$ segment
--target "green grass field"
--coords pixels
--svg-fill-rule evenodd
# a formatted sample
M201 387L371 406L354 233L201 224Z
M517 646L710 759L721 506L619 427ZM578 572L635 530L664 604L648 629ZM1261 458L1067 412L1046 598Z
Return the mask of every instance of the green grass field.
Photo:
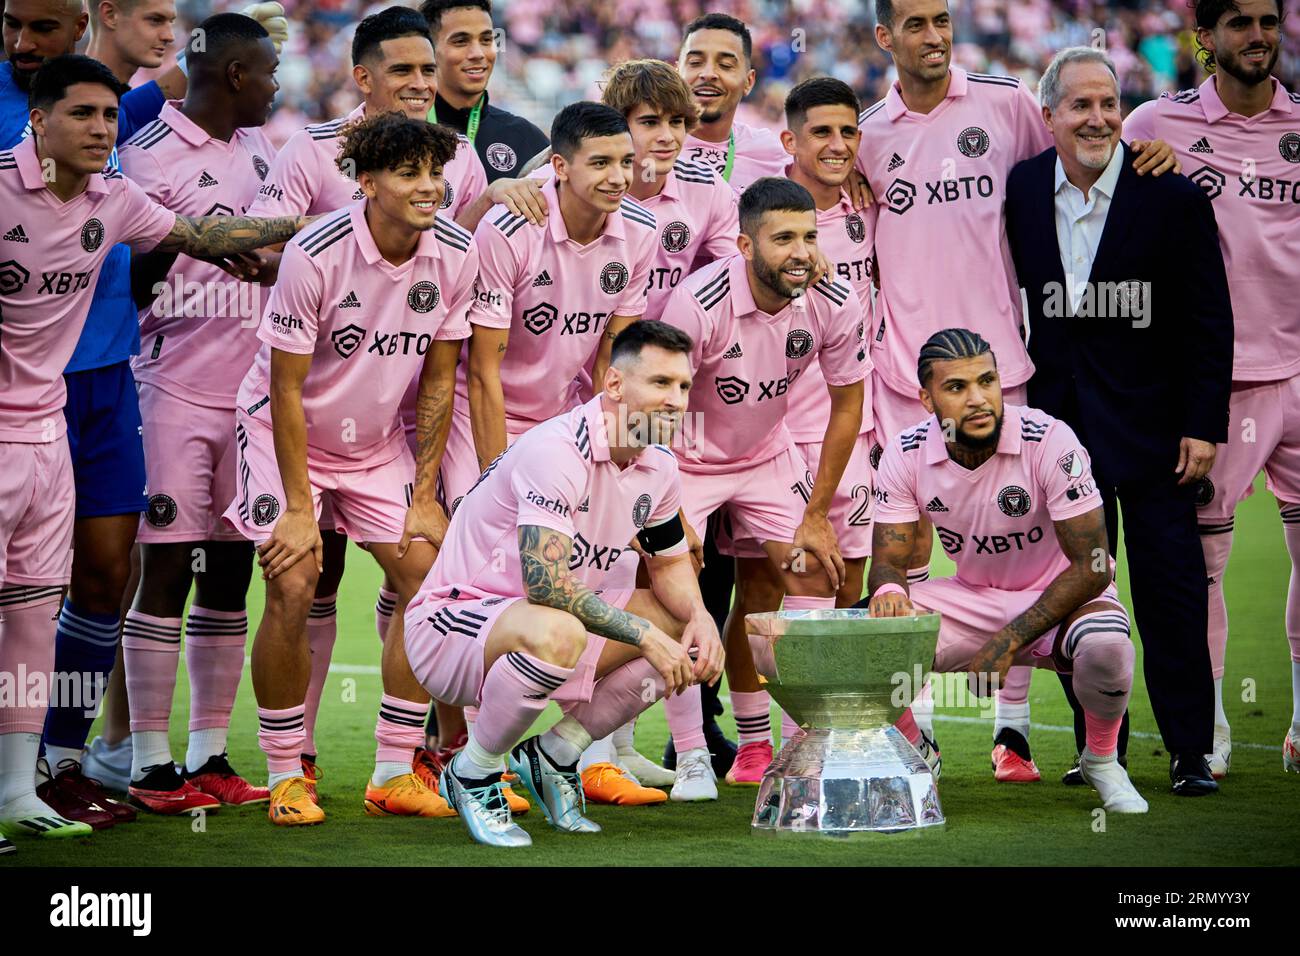
M372 607L380 575L370 557L354 549L339 600L339 639L317 729L326 825L284 832L269 825L262 809L224 810L200 820L148 817L80 841L23 841L18 854L1 858L0 867L36 865L118 866L379 865L871 865L1294 865L1300 828L1300 777L1282 773L1280 748L1291 714L1290 670L1283 620L1288 568L1275 502L1261 491L1241 507L1227 583L1231 626L1224 694L1234 737L1232 769L1217 797L1178 799L1168 791L1168 758L1162 751L1142 681L1133 691L1130 775L1151 806L1145 817L1108 816L1104 832L1094 831L1095 792L1058 784L1074 753L1069 711L1053 674L1037 671L1031 693L1034 727L1030 741L1045 780L1032 786L995 784L989 766L991 724L977 719L978 710L939 710L935 728L944 756L940 793L948 824L927 831L836 841L818 837L774 839L750 834L754 789L722 787L717 803L633 808L594 807L590 814L605 830L593 836L558 835L535 810L521 820L536 842L528 850L494 851L472 844L459 821L370 818L362 810L361 796L374 754L373 730L380 691ZM231 762L253 780L263 779L264 763L256 742L256 711L250 682L245 679L234 716L230 744ZM658 754L668 731L657 705L637 725L637 745L648 755ZM182 668L173 718L173 755L183 760L188 693ZM261 585L254 583L249 617L256 622L261 607ZM940 553L935 565L941 575L952 570ZM1128 604L1127 583L1121 563L1121 589ZM723 726L735 731L729 713Z

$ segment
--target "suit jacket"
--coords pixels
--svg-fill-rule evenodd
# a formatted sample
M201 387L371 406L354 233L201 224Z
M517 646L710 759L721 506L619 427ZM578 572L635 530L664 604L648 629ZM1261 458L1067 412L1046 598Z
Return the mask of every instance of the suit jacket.
M1125 155L1089 279L1089 290L1075 315L1072 311L1055 228L1055 147L1020 163L1010 172L1006 193L1006 218L1009 242L1020 285L1026 290L1029 316L1029 352L1037 370L1028 385L1028 403L1070 423L1091 454L1095 471L1111 484L1173 472L1182 436L1218 443L1226 441L1233 355L1233 324L1228 287L1212 206L1202 190L1182 175L1138 176L1132 168L1132 152L1123 145Z

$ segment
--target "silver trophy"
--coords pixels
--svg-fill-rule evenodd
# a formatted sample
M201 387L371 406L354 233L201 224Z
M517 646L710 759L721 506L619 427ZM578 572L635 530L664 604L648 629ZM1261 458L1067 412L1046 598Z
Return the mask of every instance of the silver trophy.
M940 622L938 614L873 619L866 609L829 609L750 614L745 619L757 667L768 679L766 690L802 729L776 756L760 783L752 824L756 833L816 833L840 837L862 832L901 831L945 823L933 775L916 748L893 726L921 687L911 685L914 675L928 670L934 657Z

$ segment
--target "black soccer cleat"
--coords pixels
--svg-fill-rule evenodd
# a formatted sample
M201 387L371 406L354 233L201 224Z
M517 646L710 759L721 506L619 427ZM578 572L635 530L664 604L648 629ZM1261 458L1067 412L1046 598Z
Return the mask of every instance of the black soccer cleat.
M1173 794L1184 796L1202 796L1218 792L1219 788L1218 783L1214 780L1204 754L1171 754L1170 773Z

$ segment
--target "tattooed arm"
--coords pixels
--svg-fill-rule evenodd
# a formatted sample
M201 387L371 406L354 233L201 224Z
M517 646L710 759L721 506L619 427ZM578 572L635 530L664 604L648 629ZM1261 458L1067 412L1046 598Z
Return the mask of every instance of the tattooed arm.
M916 534L917 522L894 524L876 522L873 528L872 557L868 581L869 607L873 617L905 616L913 611L908 592L907 573ZM902 593L893 590L878 596L877 591L886 584L895 584L903 589Z
M416 410L417 457L411 504L407 512L403 534L398 544L398 557L402 558L412 537L426 538L435 548L441 548L448 524L448 517L436 499L436 482L450 427L451 410L456 368L462 340L435 340L427 353L421 370Z
M242 216L211 216L197 217L177 216L172 231L159 242L154 252L182 252L192 257L209 259L234 257L241 253L284 242L317 217L299 217L258 218Z
M1056 538L1071 564L1052 580L1036 602L995 634L976 654L969 668L974 673L996 672L1004 679L1017 651L1035 640L1080 607L1098 597L1112 581L1112 575L1104 511L1099 507L1072 518L1054 522Z
M612 354L612 345L615 338L627 327L643 317L639 315L634 316L612 315L608 318L605 332L602 334L592 368L592 386L594 394L598 394L603 391L605 373L609 366Z

